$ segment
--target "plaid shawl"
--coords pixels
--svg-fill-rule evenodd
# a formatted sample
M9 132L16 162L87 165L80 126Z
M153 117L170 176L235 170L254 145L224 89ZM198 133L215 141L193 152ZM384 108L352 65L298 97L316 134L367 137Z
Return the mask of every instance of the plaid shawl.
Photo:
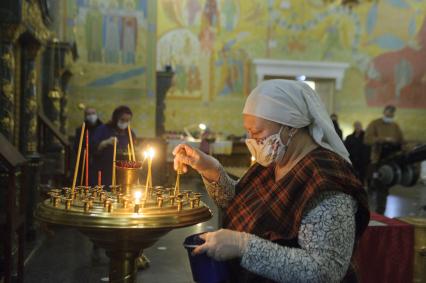
M308 154L300 161L279 181L275 182L274 166L264 167L257 164L251 167L236 186L236 195L226 210L224 217L224 227L234 230L247 232L286 246L297 246L297 238L305 206L320 193L328 191L338 191L351 195L358 203L358 209L356 215L356 238L358 239L366 228L369 221L369 214L367 196L360 182L355 175L351 165L338 155L323 148L317 148Z

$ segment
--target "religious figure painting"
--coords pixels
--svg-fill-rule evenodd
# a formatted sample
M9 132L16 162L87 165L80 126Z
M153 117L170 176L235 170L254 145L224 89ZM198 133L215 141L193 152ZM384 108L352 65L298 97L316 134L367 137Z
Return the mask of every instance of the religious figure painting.
M139 45L146 43L137 41L142 39L138 35L140 29L146 29L147 9L147 0L134 0L118 1L114 0L96 1L95 0L89 1L77 0L77 19L79 19L78 28L83 27L85 31L85 44L87 55L87 62L110 64L134 65L142 56L138 56Z
M426 108L426 64L423 62L426 57L426 17L417 35L418 48L414 48L410 46L406 46L396 51L385 52L373 58L366 73L366 77L365 92L368 105L375 106L382 106L390 104L406 108Z
M122 54L122 64L135 64L136 60L137 40L137 18L133 17L126 16L122 18L121 46Z
M216 92L218 96L224 96L247 93L249 88L249 81L248 81L250 69L250 59L244 49L230 49L224 48L220 50L215 63Z
M157 63L157 69L161 69L167 65L171 65L175 73L172 83L172 85L167 95L168 98L201 98L201 71L199 65L201 53L200 44L196 36L188 30L182 29L180 30L175 30L166 34L158 40Z
M155 46L156 34L152 31L156 24L156 16L148 11L156 11L157 0L65 0L66 6L67 13L63 13L67 24L67 33L73 34L79 56L73 65L73 76L70 82L70 97L69 104L71 108L77 109L78 105L95 105L102 120L108 120L113 109L124 102L130 105L140 105L134 111L134 115L142 122L134 125L136 131L151 135L154 131L154 110L153 103L155 103L155 65L149 64L155 55ZM82 120L77 111L73 111L69 118L71 127L75 126Z

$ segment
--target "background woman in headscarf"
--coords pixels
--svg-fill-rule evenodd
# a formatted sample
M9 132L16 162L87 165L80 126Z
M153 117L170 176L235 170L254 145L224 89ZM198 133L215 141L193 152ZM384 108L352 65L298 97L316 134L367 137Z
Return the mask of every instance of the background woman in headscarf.
M204 244L195 249L194 253L206 253L217 260L231 260L231 282L322 282L336 282L355 278L350 262L356 241L365 229L369 220L369 214L366 195L351 166L346 149L334 129L333 124L317 94L308 86L301 82L282 80L271 80L263 82L253 90L247 99L243 112L244 125L250 137L245 141L251 153L256 158L257 164L253 165L239 181L233 181L216 159L184 144L175 147L175 168L181 164L190 166L201 174L209 194L224 211L224 229L203 234Z
M133 115L131 109L127 106L118 106L113 112L111 120L107 123L99 127L95 132L93 139L95 150L96 148L94 167L95 165L96 170L102 171L102 175L103 185L111 185L112 175L113 147L114 139L117 139L117 160L128 160L128 147L130 140L129 141L128 127ZM138 269L143 269L148 267L150 262L148 258L147 258L141 253L136 260L136 265ZM133 144L136 144L136 136L132 129ZM95 252L99 252L95 246Z
M102 171L102 183L105 185L111 185L112 178L113 143L115 138L117 138L117 160L125 158L127 159L127 150L129 142L128 125L132 118L132 112L130 108L126 106L118 106L113 112L111 120L107 123L97 128L94 134L93 139L95 153L94 158L94 167L96 171ZM135 143L136 136L132 130L132 135Z

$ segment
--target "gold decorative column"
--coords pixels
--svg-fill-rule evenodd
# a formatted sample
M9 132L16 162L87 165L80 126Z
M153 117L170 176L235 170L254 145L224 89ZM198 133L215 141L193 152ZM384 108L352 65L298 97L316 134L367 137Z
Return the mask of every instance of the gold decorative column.
M67 97L68 91L68 84L72 76L72 72L66 68L62 74L61 78L62 94L60 104L60 114L59 118L60 122L60 130L63 134L67 132L68 124L67 126L68 118L68 95Z
M15 67L15 61L13 49L13 41L16 33L17 27L16 25L0 25L0 106L0 132L11 142L13 142L14 117L14 113L15 87L14 77Z
M35 230L33 224L33 212L35 208L36 202L37 187L40 182L40 171L41 167L40 156L37 151L38 139L37 133L38 109L37 96L38 90L37 75L37 58L41 45L39 42L32 37L21 37L21 76L20 89L21 93L20 118L20 139L19 146L21 151L29 161L27 169L28 190L27 203L27 215L26 219L27 223L27 231L31 236L35 235Z
M14 70L14 59L12 45L11 43L6 43L2 42L0 45L0 103L0 132L11 142L13 137L14 118L13 108L14 102L14 82L13 78Z
M21 129L20 138L21 142L20 146L23 153L30 154L37 151L37 79L36 58L41 45L34 42L25 47L22 52L22 65L23 79L21 83L22 85L21 125Z
M42 60L43 68L39 77L41 77L41 88L40 90L41 100L43 104L43 111L47 118L59 129L61 133L65 134L67 129L67 98L68 84L72 76L71 67L75 59L72 53L72 45L69 43L60 41L56 38L53 38L48 44L41 56ZM58 144L60 149L61 147L54 138L49 135L46 135L46 144L50 151L55 149Z

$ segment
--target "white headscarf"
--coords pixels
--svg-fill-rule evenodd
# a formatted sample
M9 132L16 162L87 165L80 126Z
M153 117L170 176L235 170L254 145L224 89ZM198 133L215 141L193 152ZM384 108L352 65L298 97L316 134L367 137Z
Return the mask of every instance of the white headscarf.
M338 154L350 163L349 154L335 130L332 122L320 98L316 92L306 84L302 82L288 80L276 79L274 80L268 80L261 83L251 92L247 99L243 110L243 114L251 115L296 128L300 128L308 126L310 134L317 144Z

